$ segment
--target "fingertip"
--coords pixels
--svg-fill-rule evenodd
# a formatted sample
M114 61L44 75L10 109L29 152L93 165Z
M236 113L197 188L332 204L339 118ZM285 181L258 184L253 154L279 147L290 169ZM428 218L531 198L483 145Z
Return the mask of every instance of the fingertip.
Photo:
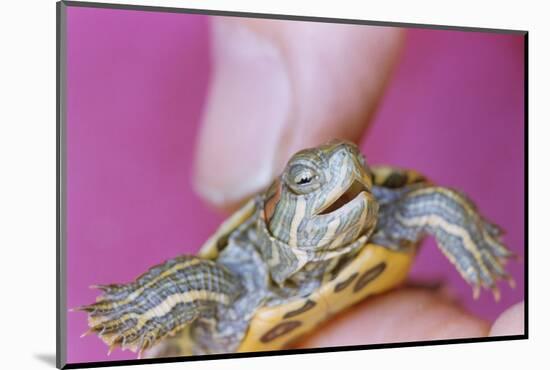
M524 334L524 302L522 301L517 303L510 307L501 314L496 320L492 326L489 335L492 336L520 335Z
M235 204L266 187L295 151L320 144L334 138L359 141L380 96L402 41L402 32L393 28L289 21L257 20L238 18L214 17L212 21L212 47L213 65L208 97L198 140L194 166L194 187L199 194L217 207L224 208Z
M284 124L286 123L290 104L290 83L281 51L271 40L239 20L216 17L212 21L212 41L213 71L206 108L199 135L194 167L194 188L203 197L211 203L220 208L231 206L267 184L272 177L274 160Z

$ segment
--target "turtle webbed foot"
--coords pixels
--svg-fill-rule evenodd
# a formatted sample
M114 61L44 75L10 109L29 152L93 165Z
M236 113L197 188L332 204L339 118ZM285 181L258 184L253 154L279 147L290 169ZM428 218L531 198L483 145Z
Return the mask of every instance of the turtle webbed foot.
M199 317L205 318L214 317L218 306L231 304L240 292L240 286L237 280L228 270L212 261L195 257L182 256L153 267L130 284L93 286L102 290L103 294L92 304L80 307L75 310L88 312L88 322L90 329L83 335L95 333L110 347L109 352L117 346L137 352L139 357L144 350L148 349L165 338L178 332Z
M472 248L469 254L463 256L465 268L457 266L462 276L473 286L473 296L476 300L480 294L480 287L491 290L495 301L500 301L500 291L497 285L499 280L506 280L511 288L515 287L515 281L506 271L504 267L508 259L516 257L515 254L508 250L501 240L503 233L501 229L479 216L475 225L472 229L474 230L471 239L475 240L475 248Z
M94 286L103 290L103 295L99 297L95 303L77 308L76 310L88 312L89 329L82 336L94 333L109 346L108 355L117 346L124 350L128 349L138 353L139 359L143 351L150 348L166 336L173 333L184 325L193 321L198 315L198 311L191 307L186 310L177 312L169 311L167 301L151 307L151 295L144 299L137 299L141 289L133 284L124 285Z
M431 186L409 192L397 204L394 223L387 227L394 238L413 241L421 239L423 235L429 234L434 236L440 249L444 254L455 266L461 275L473 288L474 299L479 296L481 288L490 289L493 293L495 300L499 300L500 293L496 283L500 280L507 280L511 286L515 284L504 268L506 261L515 255L501 242L503 231L497 226L487 221L481 216L473 202L465 195L458 191L443 187Z
M443 252L455 266L464 279L472 286L475 300L479 297L481 288L491 290L496 301L500 300L500 292L497 284L499 280L507 280L511 287L515 286L515 282L506 271L504 267L507 260L515 256L503 243L501 239L503 234L502 229L484 219L479 213L473 202L462 193L444 188L437 188L440 195L439 201L441 205L435 212L437 216L430 221L429 230L436 238L438 244Z

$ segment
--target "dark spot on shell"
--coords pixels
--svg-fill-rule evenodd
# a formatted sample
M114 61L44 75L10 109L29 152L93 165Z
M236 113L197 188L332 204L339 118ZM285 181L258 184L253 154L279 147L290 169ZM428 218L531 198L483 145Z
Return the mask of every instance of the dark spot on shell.
M334 280L341 271L352 261L355 256L355 255L351 256L344 256L338 259L336 266L333 269L330 274L330 278L329 281L330 281Z
M406 173L396 172L392 172L385 180L383 186L391 188L397 188L401 187L405 185L407 181L407 177Z
M416 184L426 182L426 179L424 177L420 176L419 177L412 179L409 180L409 184Z
M345 280L335 285L334 292L336 293L341 291L348 287L358 275L358 273L356 272L350 276Z
M386 267L386 264L387 263L383 262L368 270L360 276L354 287L353 291L356 292L360 291L363 288L369 283L375 279L384 271Z
M221 236L218 241L216 247L218 251L219 252L220 252L227 246L230 233Z
M281 323L274 327L262 336L260 339L261 342L266 343L271 341L292 331L302 325L302 321L286 321Z
M298 309L291 311L287 312L283 317L284 319L289 318L298 315L311 309L316 306L316 302L309 299L308 299L303 306Z

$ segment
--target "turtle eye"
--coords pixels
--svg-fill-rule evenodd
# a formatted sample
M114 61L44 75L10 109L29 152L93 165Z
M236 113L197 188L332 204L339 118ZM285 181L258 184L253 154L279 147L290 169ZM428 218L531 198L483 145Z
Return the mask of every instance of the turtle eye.
M312 168L301 165L297 165L290 168L287 173L285 177L286 182L293 192L300 194L305 194L315 190L320 187L321 180L319 174Z
M312 172L308 170L304 170L294 179L294 183L298 185L303 185L308 184L312 181L313 177L313 176Z

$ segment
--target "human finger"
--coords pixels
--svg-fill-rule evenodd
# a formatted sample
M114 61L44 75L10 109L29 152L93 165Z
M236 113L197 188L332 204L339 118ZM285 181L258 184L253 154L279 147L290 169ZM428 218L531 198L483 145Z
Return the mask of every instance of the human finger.
M497 319L491 327L489 335L492 336L517 335L524 334L524 302L520 301L503 312Z
M212 78L204 116L196 148L194 183L198 193L216 206L224 208L230 207L263 188L280 172L291 154L303 148L314 146L333 138L339 138L358 141L374 110L397 56L403 33L397 28L307 22L219 17L214 17L212 23Z
M420 288L404 288L374 297L366 300L333 318L313 334L296 345L301 348L327 347L419 341L462 338L485 337L489 332L489 323L468 313L459 306L456 301L437 291Z

